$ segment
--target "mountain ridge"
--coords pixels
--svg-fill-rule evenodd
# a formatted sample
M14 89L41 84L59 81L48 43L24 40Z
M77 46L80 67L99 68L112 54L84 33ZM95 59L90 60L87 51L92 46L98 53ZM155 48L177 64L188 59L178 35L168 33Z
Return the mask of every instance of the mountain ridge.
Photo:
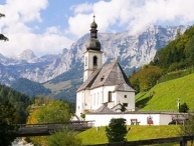
M65 81L78 79L81 84L80 78L82 78L83 70L83 54L86 50L85 45L89 38L89 34L87 34L82 37L72 44L71 49L63 49L62 53L54 55L47 55L40 57L36 57L33 52L29 50L23 52L20 59L14 59L14 57L10 58L0 55L0 83L3 84L10 85L16 80L20 78L26 78L33 81L41 83L53 82L58 76ZM169 27L155 26L151 26L139 35L131 36L128 31L120 33L99 33L98 38L101 43L102 49L104 53L103 58L103 63L106 64L112 61L117 60L121 65L127 75L134 70L152 61L157 51L159 50L175 38L178 29L183 33L189 26L177 26ZM68 79L64 77L61 76L68 76ZM74 88L73 91L77 91ZM57 80L59 81L59 77Z

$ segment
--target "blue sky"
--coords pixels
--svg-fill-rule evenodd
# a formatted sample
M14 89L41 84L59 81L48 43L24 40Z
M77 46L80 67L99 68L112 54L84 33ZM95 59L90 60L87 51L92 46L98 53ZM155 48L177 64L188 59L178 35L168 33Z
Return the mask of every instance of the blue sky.
M30 49L38 56L41 56L47 54L57 54L61 53L63 48L70 48L71 44L85 34L89 32L89 26L93 19L92 17L95 13L99 32L114 32L116 33L128 30L131 35L135 35L142 32L150 25L193 25L194 21L194 0L87 0L32 0L0 0L0 12L5 14L6 18L1 18L0 23L0 31L8 37L9 41L0 43L0 53L6 56L12 56L19 55L23 50Z

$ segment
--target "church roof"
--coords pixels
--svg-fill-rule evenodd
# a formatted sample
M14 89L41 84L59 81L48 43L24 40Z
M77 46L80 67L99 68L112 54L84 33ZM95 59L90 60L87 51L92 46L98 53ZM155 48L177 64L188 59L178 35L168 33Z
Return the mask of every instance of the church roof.
M117 86L115 90L116 91L134 91L134 89L127 84L121 84Z
M111 63L107 65L106 65L99 69L93 72L89 77L80 87L77 91L79 91L83 90L96 88L102 86L108 86L117 85L115 91L121 91L134 92L135 90L130 87L129 79L126 76L120 65L117 61L115 61Z
M96 113L114 113L114 111L109 108L103 104L103 105L93 112Z

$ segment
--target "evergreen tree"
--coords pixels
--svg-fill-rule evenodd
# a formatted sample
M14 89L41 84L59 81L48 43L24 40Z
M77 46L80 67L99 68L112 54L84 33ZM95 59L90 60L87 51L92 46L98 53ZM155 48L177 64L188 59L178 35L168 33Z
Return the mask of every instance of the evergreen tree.
M112 119L111 120L108 127L106 127L106 135L108 139L109 142L121 142L126 141L125 137L127 133L128 132L125 124L126 124L126 119L121 118L115 119L114 118Z
M7 101L6 101L2 103L1 101L0 106L0 136L1 134L0 139L0 145L2 146L6 146L11 145L11 141L12 143L13 141L16 137L15 133L17 130L17 128L15 124L16 120L16 109Z
M189 110L189 108L187 104L185 103L184 103L180 105L179 112L187 113Z

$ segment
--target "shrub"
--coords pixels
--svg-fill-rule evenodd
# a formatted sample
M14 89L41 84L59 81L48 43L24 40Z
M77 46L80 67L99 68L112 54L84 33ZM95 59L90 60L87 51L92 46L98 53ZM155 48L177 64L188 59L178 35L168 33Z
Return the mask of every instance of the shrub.
M127 133L127 129L125 123L126 125L126 119L121 118L115 119L114 118L112 119L111 120L108 127L106 127L106 135L108 139L109 142L119 142L126 141L125 137Z

